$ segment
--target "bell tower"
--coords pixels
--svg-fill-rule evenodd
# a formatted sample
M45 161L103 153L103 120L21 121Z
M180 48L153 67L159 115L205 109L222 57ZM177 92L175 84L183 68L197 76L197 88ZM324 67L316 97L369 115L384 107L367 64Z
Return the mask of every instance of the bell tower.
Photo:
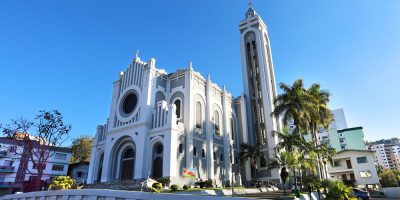
M246 100L247 120L247 127L249 142L252 145L261 145L267 160L260 161L258 165L257 176L258 180L279 180L279 175L278 170L267 171L266 164L274 155L274 149L278 141L276 137L272 136L272 131L276 131L280 129L280 121L270 115L274 108L273 101L277 94L276 91L274 68L272 60L271 48L267 28L260 16L256 13L251 4L249 4L249 8L245 14L245 19L240 22L239 29L241 34L240 41L241 50L242 72L244 95Z

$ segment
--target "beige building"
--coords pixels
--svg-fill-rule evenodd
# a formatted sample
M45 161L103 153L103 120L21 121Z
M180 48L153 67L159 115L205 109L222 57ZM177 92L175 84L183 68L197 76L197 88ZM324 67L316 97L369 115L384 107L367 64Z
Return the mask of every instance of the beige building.
M371 188L378 187L379 183L379 179L377 173L374 162L373 152L368 150L344 150L338 152L334 159L334 163L333 166L328 167L329 174L331 178L341 180L346 183L352 184L353 186L362 188L366 187Z

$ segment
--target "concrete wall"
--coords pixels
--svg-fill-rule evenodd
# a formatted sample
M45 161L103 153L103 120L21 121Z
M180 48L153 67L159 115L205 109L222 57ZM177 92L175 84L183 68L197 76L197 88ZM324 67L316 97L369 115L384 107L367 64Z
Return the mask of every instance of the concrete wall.
M400 187L391 187L389 188L382 188L381 190L387 198L392 199L400 199Z
M205 196L170 194L158 194L142 192L117 191L107 190L102 190L98 189L96 190L65 190L53 191L35 192L9 195L1 197L0 200L17 200L21 199L26 200L36 199L41 200L118 200L151 200L155 199L172 200L178 200L182 199L189 200L217 200L222 199L226 200L233 199L240 199L238 198L232 198L213 196ZM246 198L239 198L243 200Z

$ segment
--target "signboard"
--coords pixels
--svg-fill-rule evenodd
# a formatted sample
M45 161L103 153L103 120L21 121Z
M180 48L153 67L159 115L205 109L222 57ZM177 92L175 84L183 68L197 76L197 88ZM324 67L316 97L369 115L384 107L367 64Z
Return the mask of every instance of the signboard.
M196 169L194 168L190 168L188 169L184 168L183 171L183 178L196 178Z

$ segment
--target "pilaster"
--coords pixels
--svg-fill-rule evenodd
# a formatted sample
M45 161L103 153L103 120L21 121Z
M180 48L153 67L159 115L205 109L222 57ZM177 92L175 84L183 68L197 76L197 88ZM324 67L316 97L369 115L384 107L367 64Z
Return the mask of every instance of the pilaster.
M206 82L206 89L205 94L206 92L205 112L205 122L206 128L205 126L206 140L206 151L207 171L207 178L209 179L213 179L214 177L214 169L212 156L213 154L213 134L214 134L212 126L211 111L211 107L212 105L210 95L210 89L211 83L210 76L208 76L208 78Z

